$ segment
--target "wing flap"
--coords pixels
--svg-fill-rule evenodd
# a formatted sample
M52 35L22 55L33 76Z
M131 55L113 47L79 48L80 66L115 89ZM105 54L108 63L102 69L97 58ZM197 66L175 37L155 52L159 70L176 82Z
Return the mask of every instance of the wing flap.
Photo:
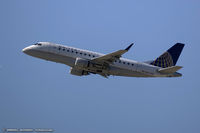
M164 68L157 70L161 73L166 73L164 74L169 73L173 73L177 71L183 67L181 66L173 66L171 67Z

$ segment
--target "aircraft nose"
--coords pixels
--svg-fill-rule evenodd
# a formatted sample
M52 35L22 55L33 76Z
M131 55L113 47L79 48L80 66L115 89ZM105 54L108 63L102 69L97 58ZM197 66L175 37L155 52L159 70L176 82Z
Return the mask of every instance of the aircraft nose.
M31 49L27 47L23 49L22 48L22 52L26 53L27 55L28 53L30 50Z
M22 50L23 53L30 55L34 53L35 49L33 46L29 46L23 49Z

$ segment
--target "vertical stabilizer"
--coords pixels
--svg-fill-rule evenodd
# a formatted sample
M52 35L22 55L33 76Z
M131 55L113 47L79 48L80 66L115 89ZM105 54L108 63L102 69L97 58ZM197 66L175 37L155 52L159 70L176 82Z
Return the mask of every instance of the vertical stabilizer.
M164 68L168 67L175 66L182 51L184 46L185 45L181 43L177 43L169 49L155 60L149 64L152 64L150 65L158 66Z

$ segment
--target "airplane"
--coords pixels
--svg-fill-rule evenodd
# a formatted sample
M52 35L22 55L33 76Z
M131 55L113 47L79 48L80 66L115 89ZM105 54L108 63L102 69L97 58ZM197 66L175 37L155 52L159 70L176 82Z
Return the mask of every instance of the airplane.
M115 76L138 77L181 77L183 74L176 72L183 67L181 66L176 66L176 64L185 44L177 43L165 52L160 56L154 60L145 62L140 62L128 59L121 58L122 55L129 51L133 44L134 43L130 44L127 48L123 49L107 54L103 54L91 51L62 45L48 42L38 42L21 50L26 54L35 57L67 65L71 67L70 74L74 75L79 76L94 74L98 74L106 78L107 78L111 75Z

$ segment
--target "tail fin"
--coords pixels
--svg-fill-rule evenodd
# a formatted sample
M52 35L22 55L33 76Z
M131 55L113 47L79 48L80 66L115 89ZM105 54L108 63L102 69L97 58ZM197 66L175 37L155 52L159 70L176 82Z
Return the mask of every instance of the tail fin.
M158 66L164 68L168 67L175 66L180 55L182 51L185 44L179 43L177 43L169 49L155 60L149 64L152 64L150 65Z

